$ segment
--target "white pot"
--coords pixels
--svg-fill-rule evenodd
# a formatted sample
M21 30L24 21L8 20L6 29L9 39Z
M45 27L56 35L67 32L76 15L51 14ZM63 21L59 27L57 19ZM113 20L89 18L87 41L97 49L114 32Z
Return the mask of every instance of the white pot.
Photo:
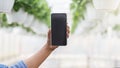
M29 13L26 19L23 24L25 27L29 27L33 21L34 20L34 16L33 15L29 15Z
M120 0L93 0L94 7L97 9L106 10L114 10L118 7Z
M10 13L6 14L7 16L8 23L11 24L12 22L16 22L20 24L23 24L25 20L27 17L27 12L25 12L25 11L21 9L17 12L13 11Z
M46 33L48 29L46 25L41 22L37 20L33 20L35 21L31 24L31 29L37 33L38 34L46 34Z
M90 4L87 5L86 15L85 13L86 19L86 20L90 21L95 20L99 20L103 19L106 14L106 12L101 10L97 10Z
M34 20L31 25L31 27L30 25L31 29L37 33L41 32L42 29L40 29L41 25L38 20Z
M0 0L0 12L10 12L13 7L15 0Z

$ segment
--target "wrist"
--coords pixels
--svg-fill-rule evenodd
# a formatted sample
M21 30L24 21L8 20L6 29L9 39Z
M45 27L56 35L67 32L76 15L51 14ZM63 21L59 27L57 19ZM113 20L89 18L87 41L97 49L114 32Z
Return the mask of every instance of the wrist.
M52 48L52 45L50 45L46 43L44 47L45 49L45 50L49 51L53 51L57 48Z

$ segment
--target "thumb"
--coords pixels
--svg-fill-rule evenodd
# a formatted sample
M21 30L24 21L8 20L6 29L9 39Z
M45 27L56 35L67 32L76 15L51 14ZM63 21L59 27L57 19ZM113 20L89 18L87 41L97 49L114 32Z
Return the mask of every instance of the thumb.
M49 41L51 38L51 30L48 31L48 37L47 35Z

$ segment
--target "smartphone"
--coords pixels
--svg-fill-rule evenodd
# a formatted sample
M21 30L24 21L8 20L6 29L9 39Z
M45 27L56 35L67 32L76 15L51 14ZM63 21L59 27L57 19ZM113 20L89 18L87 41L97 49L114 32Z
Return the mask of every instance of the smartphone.
M67 45L67 38L66 40L67 36L66 38L66 32L67 22L66 24L67 20L67 16L66 13L52 13L51 16L51 38L52 40L51 41L52 45L60 46L64 46Z

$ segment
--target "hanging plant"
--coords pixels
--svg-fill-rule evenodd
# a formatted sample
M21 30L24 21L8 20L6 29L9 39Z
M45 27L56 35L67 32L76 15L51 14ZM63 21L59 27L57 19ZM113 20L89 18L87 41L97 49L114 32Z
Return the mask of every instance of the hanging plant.
M77 26L80 21L84 19L84 14L86 10L86 6L88 2L89 3L92 1L90 0L72 0L72 2L70 6L71 11L73 16L73 21L72 28L71 32L73 33L77 27Z
M50 18L49 20L51 10L50 9L46 1L47 0L15 0L15 3L13 8L15 12L16 10L16 12L19 11L20 8L23 8L26 13L27 11L27 13L32 15L39 20L44 22L47 26L50 26Z
M0 12L7 13L5 12L10 12L12 10L15 0L0 0Z

